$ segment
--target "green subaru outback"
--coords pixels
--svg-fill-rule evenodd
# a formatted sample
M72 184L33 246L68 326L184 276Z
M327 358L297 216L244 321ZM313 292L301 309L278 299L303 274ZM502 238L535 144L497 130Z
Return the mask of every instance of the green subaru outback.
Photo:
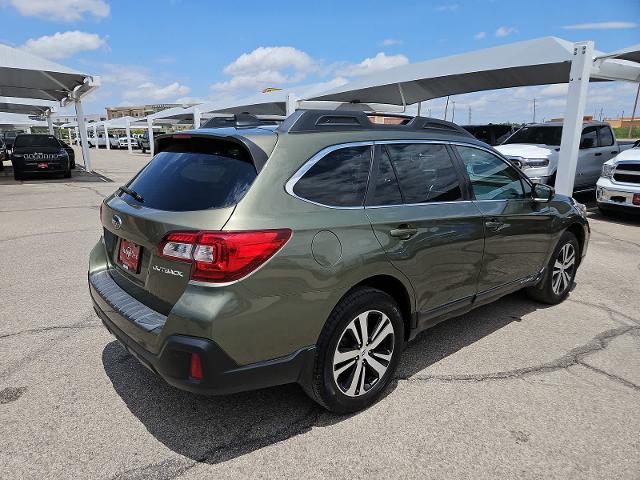
M588 243L589 229L583 206L545 185L534 185L498 153L452 123L417 116L401 125L374 125L363 112L297 111L277 127L246 122L230 128L200 129L156 138L156 156L130 181L102 203L100 215L105 232L91 253L88 277L94 308L108 330L142 363L177 388L208 394L221 394L296 382L316 401L334 412L351 412L374 403L392 379L405 344L420 331L524 287L534 299L553 304L567 298Z

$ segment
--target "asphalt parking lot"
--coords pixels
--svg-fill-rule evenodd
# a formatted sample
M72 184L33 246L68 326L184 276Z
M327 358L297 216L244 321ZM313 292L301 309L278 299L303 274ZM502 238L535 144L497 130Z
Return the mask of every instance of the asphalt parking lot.
M390 393L372 408L352 416L334 416L317 406L295 385L223 397L200 397L171 388L139 364L104 330L92 309L86 285L87 255L99 237L98 204L149 160L148 154L91 150L98 176L75 170L71 179L44 179L15 183L7 167L0 177L0 478L161 478L639 478L640 469L640 220L626 217L604 218L590 207L592 235L587 259L578 273L575 289L566 303L551 307L537 304L518 293L426 331L409 345Z

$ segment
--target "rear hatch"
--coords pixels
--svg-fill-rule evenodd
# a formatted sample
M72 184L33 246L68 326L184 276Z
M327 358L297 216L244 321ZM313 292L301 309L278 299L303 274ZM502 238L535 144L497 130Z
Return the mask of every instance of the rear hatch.
M166 315L182 294L190 278L191 264L174 259L168 259L159 255L157 249L169 232L189 232L205 230L221 230L231 215L237 202L241 199L257 177L257 170L249 151L236 139L207 136L177 135L159 140L159 153L125 187L128 191L118 191L107 200L101 214L106 248L112 265L111 276L128 293L149 307Z

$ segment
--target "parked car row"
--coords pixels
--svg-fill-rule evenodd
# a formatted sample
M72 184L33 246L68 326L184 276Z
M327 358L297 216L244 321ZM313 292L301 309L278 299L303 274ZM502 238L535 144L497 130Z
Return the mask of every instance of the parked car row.
M14 178L21 181L28 175L48 173L62 174L64 178L70 178L72 169L75 165L75 160L72 149L52 135L34 134L20 134L15 137L10 157L13 167Z

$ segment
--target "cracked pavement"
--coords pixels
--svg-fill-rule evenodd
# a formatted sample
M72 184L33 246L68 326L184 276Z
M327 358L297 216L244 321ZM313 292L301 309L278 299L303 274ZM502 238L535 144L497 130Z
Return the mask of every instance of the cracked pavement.
M567 302L551 307L535 303L519 292L421 333L407 348L389 393L372 408L352 416L334 416L317 407L294 385L210 399L182 392L163 383L122 349L102 327L91 307L86 285L87 255L100 234L97 210L98 202L131 176L149 159L146 155L91 150L97 170L115 182L109 183L74 173L72 180L30 181L19 185L0 180L0 293L0 478L192 479L229 478L639 478L640 465L640 220L621 217L606 219L590 208L592 235L587 259L577 274L576 286Z

